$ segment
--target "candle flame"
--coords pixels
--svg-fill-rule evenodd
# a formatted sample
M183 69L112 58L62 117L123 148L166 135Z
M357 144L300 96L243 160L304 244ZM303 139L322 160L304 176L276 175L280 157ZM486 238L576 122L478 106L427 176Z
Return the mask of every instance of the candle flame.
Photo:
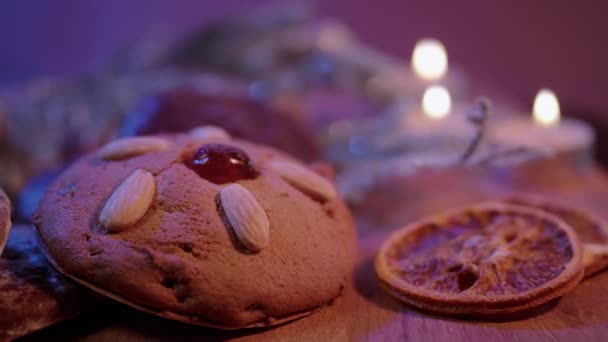
M413 70L417 76L425 80L431 81L440 79L444 76L447 70L448 64L446 49L442 43L435 39L422 39L417 42L413 51L412 58L412 66Z
M451 98L449 93L447 89L441 86L431 86L426 89L423 96L422 102L422 106L424 114L429 117L433 119L440 119L446 117L449 113L451 109Z
M550 126L558 123L560 119L560 109L558 100L554 92L548 89L541 89L537 94L533 106L533 117L535 122L543 126Z

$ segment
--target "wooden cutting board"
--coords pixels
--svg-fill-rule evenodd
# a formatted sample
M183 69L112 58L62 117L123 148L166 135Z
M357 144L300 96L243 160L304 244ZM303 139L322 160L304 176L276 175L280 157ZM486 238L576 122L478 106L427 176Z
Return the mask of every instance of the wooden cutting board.
M516 190L540 193L592 210L608 219L608 176L600 169L575 170L561 164L546 163L516 170L473 170L427 171L413 177L384 180L372 193L354 206L359 232L359 259L353 278L342 299L331 307L303 319L274 328L231 332L189 326L144 314L118 304L107 302L81 317L26 337L25 341L75 340L90 341L302 341L477 341L608 341L608 271L584 281L572 292L525 315L514 321L471 321L441 317L422 313L393 299L378 288L373 267L373 260L376 250L392 231L404 224L423 215L485 199L494 199Z

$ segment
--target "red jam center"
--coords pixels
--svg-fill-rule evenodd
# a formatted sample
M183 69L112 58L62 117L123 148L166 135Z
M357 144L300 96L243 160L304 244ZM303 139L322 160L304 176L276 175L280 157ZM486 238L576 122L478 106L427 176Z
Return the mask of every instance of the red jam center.
M190 160L186 161L186 165L196 172L199 176L213 183L220 184L246 179L254 179L258 174L252 164L251 160L245 151L237 147L220 144L207 144L200 147L192 156Z

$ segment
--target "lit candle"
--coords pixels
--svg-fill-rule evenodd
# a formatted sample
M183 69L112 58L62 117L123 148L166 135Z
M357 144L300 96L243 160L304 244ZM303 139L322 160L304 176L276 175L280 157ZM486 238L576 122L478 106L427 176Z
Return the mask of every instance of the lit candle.
M422 95L422 91L431 84L439 82L451 90L456 92L456 96L460 97L465 87L465 82L458 71L447 74L448 70L448 59L446 50L443 44L439 40L427 38L418 41L413 50L409 67L406 63L399 63L387 68L378 69L379 72L369 79L367 85L367 90L373 94L380 94L403 97L406 96L418 97Z
M467 118L465 109L460 106L453 107L452 99L449 90L442 86L428 86L425 91L418 110L411 110L403 113L400 126L402 131L401 138L407 147L407 151L401 159L406 163L418 166L431 166L444 167L458 163L475 133L475 128Z
M422 109L424 114L428 117L432 119L442 119L446 117L450 112L451 108L451 98L449 93L447 89L441 86L431 86L426 89L423 96L422 101Z
M538 93L534 101L533 108L533 118L536 123L542 126L551 126L559 123L560 119L560 110L559 103L555 94L551 90L547 89L541 89Z
M470 132L470 126L467 122L462 108L454 108L451 95L447 88L439 85L434 85L426 88L423 94L419 107L413 109L409 106L405 105L403 110L400 112L401 118L401 128L409 137L419 136L423 139L439 137L440 140L446 138L451 139L456 136L460 137Z
M417 42L413 51L411 62L412 64L412 69L418 77L426 81L436 81L445 76L448 66L448 62L446 50L443 44L439 41L435 39L422 39Z
M490 129L490 135L496 142L503 143L513 146L523 146L554 154L558 157L570 160L579 166L587 165L592 160L592 150L595 138L595 134L591 126L580 120L560 117L560 107L557 97L551 90L541 89L536 96L533 106L532 115L532 120L522 115L509 115L497 119Z
M472 133L471 127L463 113L462 109L454 110L450 93L447 88L440 86L428 86L424 92L419 109L415 111L406 111L402 113L401 126L402 131L406 138L412 146L422 145L431 150L437 150L444 154L450 154L457 155L451 151L455 149L463 150L461 146L468 140Z

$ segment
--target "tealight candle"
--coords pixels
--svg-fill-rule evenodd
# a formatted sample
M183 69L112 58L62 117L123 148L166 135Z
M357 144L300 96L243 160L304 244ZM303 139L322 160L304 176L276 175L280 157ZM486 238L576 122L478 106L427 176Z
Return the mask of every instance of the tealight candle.
M538 93L534 101L533 108L533 118L536 123L542 126L550 126L554 125L558 123L560 119L560 110L559 103L555 94L551 90L545 89L541 89Z
M532 120L527 116L511 115L497 118L495 124L491 125L489 136L498 143L503 143L513 146L521 146L552 153L558 157L568 159L579 167L588 165L592 160L592 150L595 139L595 133L591 126L580 120L569 118L560 118L560 112L559 103L554 93L547 89L541 89L534 100Z
M443 87L439 86L431 86L425 90L422 100L422 107L423 111L429 118L436 119L441 119L446 117L449 113L451 109L451 98L449 93L447 89Z
M430 137L429 138L461 136L463 131L468 131L469 126L466 121L461 109L454 109L451 94L446 87L435 85L426 88L419 105L413 109L406 105L401 114L401 127L410 136Z
M380 118L376 117L332 126L329 132L330 146L330 158L335 162L344 166L350 163L384 159L393 159L397 158L407 163L430 164L447 164L454 163L462 153L466 145L471 139L474 130L461 110L453 110L451 96L448 90L441 86L432 86L427 88L423 97L420 102L415 104L407 100L397 102L387 109L386 115Z
M417 42L413 51L411 61L412 65L412 69L417 76L422 79L428 81L436 81L441 79L446 74L448 66L447 53L443 44L439 41L435 39L423 39Z
M377 73L372 76L367 82L366 88L369 93L391 98L400 97L420 98L424 90L430 85L441 84L449 88L455 98L462 98L466 92L466 80L461 71L456 68L448 68L448 57L445 46L438 40L427 38L418 41L413 50L411 57L410 65L399 62L388 68L379 68Z
M450 91L442 86L430 86L425 90L419 107L401 113L400 127L403 137L411 151L418 151L414 157L422 164L438 164L434 160L443 162L447 164L452 163L459 157L474 133L474 129L467 120L462 108L453 108Z

